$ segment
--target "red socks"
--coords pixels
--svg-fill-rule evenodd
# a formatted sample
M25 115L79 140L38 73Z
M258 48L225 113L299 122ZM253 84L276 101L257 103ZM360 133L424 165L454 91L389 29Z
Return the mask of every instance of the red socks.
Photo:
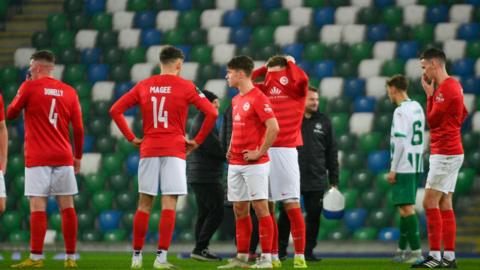
M161 211L161 216L159 224L159 234L158 249L161 250L168 250L168 249L170 245L173 234L175 223L175 210L167 209L165 209Z
M301 210L301 208L292 208L287 211L288 216L290 221L291 231L292 236L294 241L295 254L304 254L305 246L305 231L306 231L305 227L305 223Z
M30 235L31 233L30 241L31 253L39 255L43 254L43 246L46 232L47 228L47 216L45 211L37 211L31 212L30 219Z
M252 222L250 216L246 216L246 217L236 219L236 231L237 249L237 253L242 254L248 254L249 252L250 242L252 231ZM262 246L263 248L263 244L262 242Z
M272 253L272 245L274 230L272 219L270 215L263 217L259 219L259 237L262 249L262 253L266 254L271 253Z
M272 220L273 228L272 248L271 252L273 253L271 254L278 254L278 227L276 221L275 215L273 212L270 216Z
M431 251L439 251L441 250L442 228L442 217L439 208L433 208L429 209L426 209L427 225L428 232L428 236L430 248Z
M147 232L148 231L149 213L144 212L139 210L137 210L134 217L133 228L133 250L134 250L138 251L143 249L144 244Z
M74 208L66 208L61 211L62 221L62 229L64 240L65 247L66 251L66 254L75 254L76 250L76 244L78 228L77 214Z
M455 250L456 228L456 223L454 211L451 209L452 210L441 211L442 224L443 234L442 234L444 249L446 251L453 251Z

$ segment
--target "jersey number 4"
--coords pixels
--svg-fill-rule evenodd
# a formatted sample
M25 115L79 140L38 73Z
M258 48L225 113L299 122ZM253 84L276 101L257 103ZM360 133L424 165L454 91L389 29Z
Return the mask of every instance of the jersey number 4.
M158 123L163 123L163 128L168 128L168 112L164 110L164 106L166 98L165 96L161 97L160 101L160 105L158 107L158 101L157 97L153 96L152 95L151 100L153 104L153 120L154 128L158 128Z
M52 102L50 108L49 117L49 121L56 129L57 127L58 113L55 113L56 99L54 98L53 97Z

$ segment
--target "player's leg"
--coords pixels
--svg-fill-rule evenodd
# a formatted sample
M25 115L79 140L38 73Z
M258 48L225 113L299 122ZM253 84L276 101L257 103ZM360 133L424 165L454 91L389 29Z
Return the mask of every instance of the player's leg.
M203 228L207 217L209 212L209 209L207 205L208 198L210 194L205 193L205 184L190 184L192 191L193 191L197 207L197 216L195 222L195 246L190 256L191 258L201 260L207 259L202 257L202 252L207 246L199 240Z
M52 167L44 166L35 167L25 168L25 196L29 197L30 213L30 254L29 258L18 264L12 265L13 268L42 267L44 258L43 253L43 247L47 226L47 215L46 211L47 203L47 198L50 193L50 186L52 171Z
M169 249L175 225L176 207L178 196L187 194L186 167L186 162L182 159L174 157L160 157L160 182L162 197L162 207L161 216L159 224L159 236L157 252L157 256L154 263L154 268L161 269L175 268L167 260L168 249Z
M278 237L279 255L279 259L284 261L287 257L287 248L289 243L290 229L290 224L288 216L283 206L283 203L280 203L278 225Z
M416 214L414 205L410 204L408 205L403 205L399 206L400 218L400 225L401 233L405 233L406 242L410 246L411 252L410 256L405 257L405 262L413 264L420 263L423 259L420 243L419 229L419 225L418 218Z
M303 196L305 209L306 213L306 238L305 253L305 257L307 261L318 261L319 259L315 257L313 251L317 244L317 240L319 232L320 224L320 218L323 205L322 200L324 192L320 191L315 191L311 192L303 192Z
M0 214L4 212L6 208L6 190L5 185L4 176L2 171L0 171Z
M279 243L278 226L276 221L275 212L275 202L271 201L268 201L268 206L270 215L272 220L273 228L272 247L271 251L272 255L272 263L275 269L281 267L281 263L279 257Z

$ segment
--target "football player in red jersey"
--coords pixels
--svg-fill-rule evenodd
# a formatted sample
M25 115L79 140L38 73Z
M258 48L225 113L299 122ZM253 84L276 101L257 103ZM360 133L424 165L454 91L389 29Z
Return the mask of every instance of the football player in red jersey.
M6 190L5 186L4 175L6 171L6 167L8 155L8 131L5 122L4 103L2 95L0 93L0 213L4 212L6 207Z
M463 89L459 82L448 74L446 70L446 57L444 52L434 48L425 50L421 55L420 59L423 71L422 85L427 96L427 122L430 128L430 157L429 162L430 166L427 179L423 204L427 218L427 226L430 249L429 256L422 262L412 265L412 268L456 268L455 251L456 223L452 203L452 197L454 192L459 171L463 162L464 154L461 138L461 127L468 114L464 104ZM441 245L442 239L444 248L443 259L441 255Z
M280 131L275 142L269 150L269 156L271 161L270 180L271 201L281 201L289 217L292 236L294 240L295 255L293 264L297 268L303 268L307 267L304 254L305 250L305 223L300 205L300 176L297 147L303 145L301 130L302 121L304 113L306 97L308 89L308 75L296 65L293 57L276 55L270 58L264 66L254 71L252 78L255 79L260 76L265 76L264 83L258 86L270 100L273 109L278 120ZM274 267L280 267L281 263L278 257L278 231L277 226L274 222L273 261ZM270 212L275 222L274 203L270 203Z
M47 218L46 209L48 196L55 195L61 212L62 220L62 229L66 250L65 267L76 267L75 257L77 232L77 217L74 207L73 195L78 193L75 174L79 172L82 155L84 134L80 104L76 90L52 76L55 60L54 54L49 51L38 51L31 56L30 69L31 77L20 86L16 96L8 107L7 112L7 119L16 119L24 110L25 134L25 194L30 200L30 246L31 252L29 258L18 264L13 265L14 268L39 267L43 266L43 245L47 227ZM72 123L74 138L74 152L72 153L69 128Z
M252 224L249 212L251 202L259 222L259 234L262 251L262 255L252 267L257 268L272 268L271 253L273 234L273 223L268 208L268 183L269 163L268 150L275 140L279 130L278 124L268 98L252 83L251 76L253 68L253 60L246 56L237 56L230 60L227 66L227 78L229 86L239 89L239 93L232 99L232 136L229 148L227 152L227 158L229 163L228 172L228 200L233 202L236 224L237 256L220 268L249 267L247 263L252 229Z
M140 162L138 171L139 199L138 207L134 218L133 233L133 245L132 268L142 268L142 251L148 229L149 218L154 199L160 187L161 192L162 208L159 226L159 236L157 256L153 266L158 269L170 269L176 267L167 262L167 253L173 234L175 222L175 212L178 195L187 195L186 167L185 156L204 141L214 126L218 112L203 94L199 92L193 83L184 79L179 76L183 64L184 56L181 50L171 46L167 46L160 52L160 61L161 75L155 75L140 82L114 104L110 111L111 116L127 140L136 146L140 146ZM201 128L195 138L189 140L185 138L185 125L188 114L188 107L191 103L205 114L205 119ZM144 138L137 138L129 127L123 115L126 110L136 105L140 107L142 114Z

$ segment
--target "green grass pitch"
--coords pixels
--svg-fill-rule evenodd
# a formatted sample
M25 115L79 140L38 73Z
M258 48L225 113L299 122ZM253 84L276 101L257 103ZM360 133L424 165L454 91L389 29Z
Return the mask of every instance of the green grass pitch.
M409 269L409 265L405 264L397 264L390 262L388 258L369 259L355 258L324 258L321 262L313 263L309 263L309 269L335 270L339 269L384 270ZM130 263L131 253L81 253L81 259L78 261L79 269L109 269L114 270L129 269ZM204 262L200 262L189 259L178 259L173 255L169 257L169 261L177 266L181 269L216 269L216 267L225 263L225 261L217 263ZM460 258L458 262L459 269L480 269L480 259ZM44 269L63 269L63 261L54 261L51 254L47 254L47 259ZM154 254L144 254L143 265L143 269L153 269ZM10 266L14 262L10 260L10 254L3 253L5 259L0 262L0 269L11 269ZM293 269L293 261L290 259L283 262L283 267L280 269Z

